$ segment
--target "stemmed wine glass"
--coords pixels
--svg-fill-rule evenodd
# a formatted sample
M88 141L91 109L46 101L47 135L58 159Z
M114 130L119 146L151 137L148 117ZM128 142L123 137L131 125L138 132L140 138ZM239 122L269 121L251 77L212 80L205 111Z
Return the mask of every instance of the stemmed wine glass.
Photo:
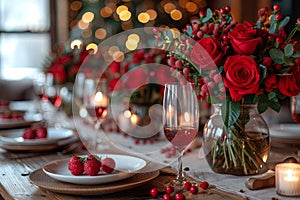
M101 124L106 118L108 114L109 98L108 92L107 89L107 83L106 79L102 79L98 80L98 79L87 78L84 82L83 99L83 104L88 114L93 120L95 130L97 131L101 129ZM95 149L97 148L97 144L98 138L97 134L94 134L95 138L92 138L92 148Z
M300 124L300 94L299 94L295 96L292 96L290 102L291 100L291 112L293 120L297 123Z
M198 132L199 120L199 109L197 99L193 88L191 83L182 84L175 82L165 84L163 103L164 112L163 116L164 122L164 133L168 141L172 143L176 148L179 153L178 160L178 173L176 179L171 182L170 184L177 187L182 187L186 179L185 179L182 168L182 162L181 158L183 155L185 150L192 142L196 137Z

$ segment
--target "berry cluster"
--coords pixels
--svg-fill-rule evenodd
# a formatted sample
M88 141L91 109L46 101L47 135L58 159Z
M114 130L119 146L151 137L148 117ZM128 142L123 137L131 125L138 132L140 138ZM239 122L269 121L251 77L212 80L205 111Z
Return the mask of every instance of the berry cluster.
M31 127L24 129L24 130L22 134L23 139L38 139L47 138L48 132L46 127L41 125L36 127Z
M101 171L105 173L110 174L115 170L115 165L116 167L115 161L111 158L107 157L103 159L102 159L95 155L91 154L86 157L74 156L69 160L68 165L68 169L71 173L72 174L76 176L85 174L91 176L96 176Z
M24 113L19 111L15 111L7 110L5 111L0 113L0 119L5 120L23 120L24 118ZM1 104L0 107L1 109Z
M175 191L174 187L170 185L166 186L165 191L165 192L163 195L163 200L169 200L173 199L178 200L185 200L185 197L184 192L188 191L189 193L194 195L197 194L198 194L199 190L205 190L207 189L209 185L208 182L204 181L199 184L199 186L196 185L191 183L192 182L186 181L188 182L185 182L183 187L183 191L180 191L179 193ZM151 188L150 193L151 196L153 197L157 197L159 193L158 188Z

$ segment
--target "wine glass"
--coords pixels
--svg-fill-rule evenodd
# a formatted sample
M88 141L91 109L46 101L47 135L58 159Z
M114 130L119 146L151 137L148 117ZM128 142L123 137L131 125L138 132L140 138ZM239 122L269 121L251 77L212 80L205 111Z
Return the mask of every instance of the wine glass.
M92 119L93 120L94 128L97 131L101 129L101 125L102 123L106 118L108 114L109 98L108 92L107 89L107 83L106 79L99 79L101 80L88 78L84 80L83 100L83 104L88 114ZM98 134L94 134L94 138L92 138L92 149L96 149L99 137L98 139Z
M178 187L182 187L186 180L183 173L182 166L182 162L181 158L183 155L185 150L192 142L196 137L198 132L199 124L199 109L197 99L193 87L191 83L182 84L175 82L165 84L165 87L163 101L163 105L164 111L163 115L164 125L164 133L168 141L174 145L179 153L178 160L178 173L175 180L171 181L171 185Z
M291 100L291 112L293 120L297 123L300 124L300 94L299 94L295 96L292 96L290 102Z

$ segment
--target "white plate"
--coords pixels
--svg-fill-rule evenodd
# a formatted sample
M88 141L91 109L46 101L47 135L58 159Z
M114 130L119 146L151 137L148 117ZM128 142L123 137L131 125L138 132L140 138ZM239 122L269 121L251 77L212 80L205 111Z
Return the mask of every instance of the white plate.
M98 156L102 158L109 157L115 160L116 164L115 170L112 174L108 174L100 173L96 176L83 175L77 176L72 175L68 169L68 163L70 158L65 159L52 162L47 164L43 167L43 171L48 175L54 179L65 182L76 184L87 185L91 185L107 183L116 181L131 177L132 176L146 166L146 161L142 159L135 157L123 155L111 154L99 154Z
M4 144L11 145L21 145L23 146L28 145L32 146L33 145L52 144L56 143L61 140L66 139L72 136L74 133L73 131L69 129L59 128L48 128L47 131L48 133L47 138L39 139L24 139L22 136L24 129L13 129L2 131L0 133L0 142Z
M289 123L291 124L286 123L288 124L281 124L271 125L270 128L270 134L271 138L277 139L292 140L300 140L300 126L299 124L295 124Z
M25 113L24 118L25 119L12 119L4 120L0 119L0 129L6 129L22 127L29 126L34 123L39 122L42 120L42 116L39 114L29 113Z

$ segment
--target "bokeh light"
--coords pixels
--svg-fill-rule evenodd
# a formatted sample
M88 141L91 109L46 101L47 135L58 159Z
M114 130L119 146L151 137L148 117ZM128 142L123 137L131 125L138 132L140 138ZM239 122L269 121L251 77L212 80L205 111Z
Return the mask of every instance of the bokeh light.
M172 19L176 21L180 20L182 17L182 12L179 10L175 9L173 10L172 10L170 14Z
M190 2L186 3L186 8L188 12L193 13L197 11L197 5L193 2Z
M144 12L143 12L139 14L138 17L139 22L144 23L145 23L149 22L150 18L150 15L148 13Z
M125 56L123 52L119 51L115 51L113 54L113 56L112 56L114 61L118 62L122 62L124 60Z
M83 30L83 29L87 29L89 27L89 23L86 23L81 20L78 22L78 27Z
M120 51L119 47L115 46L111 46L108 50L109 55L112 56L113 56L114 53L118 51Z
M76 48L80 49L82 44L84 43L80 40L78 39L75 40L73 40L70 44L70 48L73 49L76 47Z
M113 9L110 7L106 6L104 7L100 10L100 14L101 16L106 18L111 16L113 12Z
M89 51L92 49L93 50L93 54L96 54L98 50L98 48L97 44L93 43L91 43L87 45L86 50Z
M85 23L91 23L89 22L93 21L94 17L94 13L90 12L85 12L87 13L84 13L82 17L82 21Z
M127 10L122 10L124 11L120 12L119 17L122 21L126 21L130 19L131 17L131 12Z
M151 20L155 20L157 17L157 12L156 11L152 9L148 9L146 12L148 15L149 13L150 19Z
M175 9L176 9L176 6L172 3L166 3L164 6L164 8L165 12L169 14Z
M70 5L71 10L76 11L80 10L82 6L82 2L78 1L73 1Z
M128 7L124 5L120 5L122 6L118 6L116 10L116 12L119 16L121 12L129 9L128 8Z
M96 30L95 33L95 37L101 40L105 38L106 38L107 34L107 32L104 28L100 28Z

